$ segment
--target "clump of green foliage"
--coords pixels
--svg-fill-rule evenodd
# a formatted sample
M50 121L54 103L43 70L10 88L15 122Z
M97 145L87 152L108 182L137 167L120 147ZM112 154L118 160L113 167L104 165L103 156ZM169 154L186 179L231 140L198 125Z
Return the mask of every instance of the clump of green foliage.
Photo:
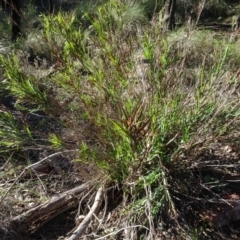
M239 56L236 56L236 43L229 38L220 40L209 32L181 30L167 34L163 32L161 14L150 24L146 22L143 6L134 1L111 0L97 7L96 11L85 12L83 19L78 19L75 13L61 13L51 16L42 16L43 28L36 37L51 57L55 70L44 78L40 78L25 69L17 52L4 56L0 55L0 62L5 74L4 85L16 99L16 108L31 112L42 110L66 128L74 132L79 154L78 159L83 162L95 164L104 172L108 182L121 184L125 199L125 209L122 214L129 225L143 225L149 229L142 234L152 234L158 226L157 221L167 214L169 218L177 219L178 212L169 189L171 168L183 166L180 160L188 150L200 144L204 146L220 136L233 133L239 125L239 114L238 97L231 94L237 86L236 66L239 62ZM11 112L0 110L0 146L2 151L13 151L13 147L20 149L32 143L38 144L27 123L17 124ZM50 132L45 144L48 148L51 144L52 149L64 149L68 148L63 135ZM131 229L127 234L131 235L137 229ZM204 41L208 36L211 41Z

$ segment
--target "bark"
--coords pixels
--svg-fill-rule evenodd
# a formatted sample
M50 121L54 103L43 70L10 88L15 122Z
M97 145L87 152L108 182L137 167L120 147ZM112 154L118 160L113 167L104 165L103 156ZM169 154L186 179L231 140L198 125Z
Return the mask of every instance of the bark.
M55 217L61 213L79 204L79 198L82 193L89 190L89 189L93 187L93 183L90 181L84 184L77 187L68 191L53 197L48 201L38 206L33 208L26 212L18 216L13 218L9 225L13 227L14 228L18 228L16 227L21 226L19 230L21 231L25 231L30 228L29 227L29 226L33 227L33 226L37 227L41 225L42 225ZM84 202L88 200L89 199L85 198Z
M4 0L0 1L2 2L2 11L4 11L6 6L4 5L6 5Z
M176 4L176 0L165 0L164 7L164 12L165 10L164 17L164 18L166 22L166 28L170 30L172 30L175 26L175 18Z
M17 38L21 35L21 14L20 16L21 7L20 0L1 0L2 7L2 11L4 12L8 12L9 9L11 12L11 17L12 31L12 35L11 40L14 42L16 42Z
M7 9L10 8L10 3L6 0L1 0L2 6L2 11L5 12L6 12Z
M18 0L11 0L10 4L11 6L11 11L12 27L12 41L15 42L16 42L17 38L21 35L21 24L20 7L20 1Z
M49 0L49 13L52 14L53 12L53 0Z
M84 219L80 224L76 230L74 231L72 235L68 240L77 240L83 235L85 230L91 221L93 217L94 216L98 214L101 204L103 199L104 189L103 187L100 187L96 195L94 203L92 207L87 215Z

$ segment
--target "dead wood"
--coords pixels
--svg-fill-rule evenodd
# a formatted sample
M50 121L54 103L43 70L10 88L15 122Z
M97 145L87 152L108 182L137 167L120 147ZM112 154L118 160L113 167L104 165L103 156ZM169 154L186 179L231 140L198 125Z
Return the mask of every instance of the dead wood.
M61 213L68 210L70 207L74 207L75 206L79 203L79 199L82 193L83 193L94 187L93 183L92 181L88 181L88 182L70 190L55 196L46 202L27 211L13 218L10 223L10 226L21 226L21 230L28 229L31 227L36 228L42 225L47 222ZM87 198L84 198L83 202L87 202Z
M104 188L102 187L100 187L96 195L94 203L92 207L87 215L77 228L73 233L71 237L67 240L76 240L80 238L91 221L94 215L97 215L99 211L101 203L102 203L104 192Z

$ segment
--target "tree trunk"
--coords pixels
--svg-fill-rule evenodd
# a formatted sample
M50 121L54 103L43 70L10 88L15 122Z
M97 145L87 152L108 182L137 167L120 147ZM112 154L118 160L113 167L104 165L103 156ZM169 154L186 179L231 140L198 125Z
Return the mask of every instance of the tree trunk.
M166 27L168 30L172 30L175 26L175 18L176 4L176 0L165 0L164 7L164 18L166 22Z
M21 24L20 7L20 1L18 0L11 0L10 4L11 6L11 12L12 28L12 41L15 42L16 42L17 38L21 35Z
M8 1L4 0L2 0L2 11L5 12L7 7L7 5L8 5L10 4L6 2Z
M49 13L52 14L53 12L53 0L49 0Z

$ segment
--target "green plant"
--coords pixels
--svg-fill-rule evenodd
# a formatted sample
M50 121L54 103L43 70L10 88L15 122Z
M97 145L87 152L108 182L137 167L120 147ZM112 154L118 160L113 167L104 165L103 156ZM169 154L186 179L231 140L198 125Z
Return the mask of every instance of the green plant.
M135 1L124 1L110 0L96 7L95 11L87 11L81 19L74 13L60 13L50 16L42 16L43 28L38 37L43 43L36 52L47 51L55 63L53 72L44 78L39 78L31 72L26 71L26 67L17 51L7 57L0 56L0 62L5 74L4 86L16 97L18 110L30 113L41 110L47 115L52 117L61 125L61 130L57 133L49 130L45 136L43 148L58 149L72 148L71 143L78 149L78 161L96 166L104 173L104 181L122 187L123 199L121 204L121 221L126 221L127 226L144 226L139 231L142 238L154 235L160 219L163 228L171 220L179 221L180 210L176 204L175 190L170 187L180 180L183 187L186 173L183 165L188 163L187 153L193 151L195 155L211 142L226 134L232 134L239 123L238 96L232 94L238 86L236 68L239 58L235 50L239 44L231 39L217 36L209 31L183 29L170 33L163 32L161 11L152 24L145 23L143 6ZM36 141L35 129L23 118L20 128L11 113L3 112L0 116L2 145L7 152L12 146L20 148L30 139L33 145ZM173 171L177 168L183 171L182 179L174 179ZM186 233L182 223L182 234ZM135 233L133 229L126 234ZM66 132L73 133L67 136Z
M34 144L32 136L28 126L24 124L18 122L15 118L12 113L5 111L0 111L0 124L1 128L0 133L0 146L1 152L5 152L6 148L10 150L8 151L13 151L21 147L29 145Z

